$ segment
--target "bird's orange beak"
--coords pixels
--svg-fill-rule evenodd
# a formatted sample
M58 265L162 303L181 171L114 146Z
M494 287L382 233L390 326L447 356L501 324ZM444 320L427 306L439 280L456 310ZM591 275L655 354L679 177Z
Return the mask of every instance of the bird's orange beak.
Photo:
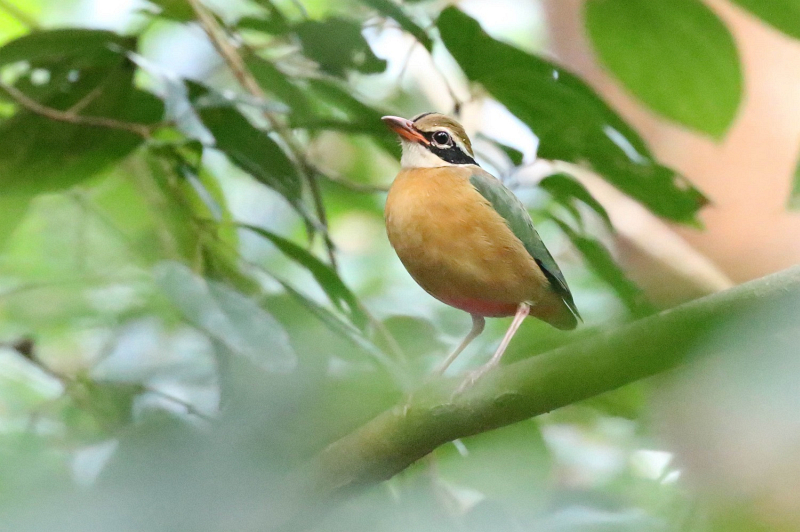
M406 140L413 142L419 142L424 144L428 143L427 139L417 130L412 121L407 119L395 116L385 116L381 118L383 122L396 133Z

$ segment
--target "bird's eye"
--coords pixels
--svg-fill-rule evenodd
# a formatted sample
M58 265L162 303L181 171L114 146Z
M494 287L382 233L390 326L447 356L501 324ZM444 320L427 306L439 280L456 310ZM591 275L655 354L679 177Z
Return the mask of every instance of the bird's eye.
M433 141L437 144L441 145L445 145L449 144L451 139L449 134L444 131L438 131L433 134Z

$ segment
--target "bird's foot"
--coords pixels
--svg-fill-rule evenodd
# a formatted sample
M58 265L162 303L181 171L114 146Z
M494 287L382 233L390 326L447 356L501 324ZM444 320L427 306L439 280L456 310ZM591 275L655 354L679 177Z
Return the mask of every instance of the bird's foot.
M456 395L461 393L471 387L482 377L491 370L495 368L498 364L491 362L467 373L465 378L458 387L455 392Z

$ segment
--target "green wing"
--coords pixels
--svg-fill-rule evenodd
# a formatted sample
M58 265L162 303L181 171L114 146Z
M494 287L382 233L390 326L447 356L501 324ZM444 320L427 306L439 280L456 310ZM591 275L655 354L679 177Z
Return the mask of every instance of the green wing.
M560 296L570 311L580 320L580 316L567 283L561 271L535 229L533 223L527 210L518 198L496 178L481 168L475 168L470 178L470 182L477 190L505 220L514 234L524 245L526 249L542 270L554 291Z

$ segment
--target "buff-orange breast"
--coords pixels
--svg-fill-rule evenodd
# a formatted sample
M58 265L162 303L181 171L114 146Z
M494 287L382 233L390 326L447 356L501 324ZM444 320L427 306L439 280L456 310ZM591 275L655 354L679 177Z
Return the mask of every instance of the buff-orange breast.
M443 167L419 169L403 169L396 178L388 195L385 212L389 240L409 273L423 289L441 301L474 314L489 316L513 315L518 305L523 302L538 303L543 310L561 301L548 287L548 281L539 266L504 220L470 182L471 167Z

